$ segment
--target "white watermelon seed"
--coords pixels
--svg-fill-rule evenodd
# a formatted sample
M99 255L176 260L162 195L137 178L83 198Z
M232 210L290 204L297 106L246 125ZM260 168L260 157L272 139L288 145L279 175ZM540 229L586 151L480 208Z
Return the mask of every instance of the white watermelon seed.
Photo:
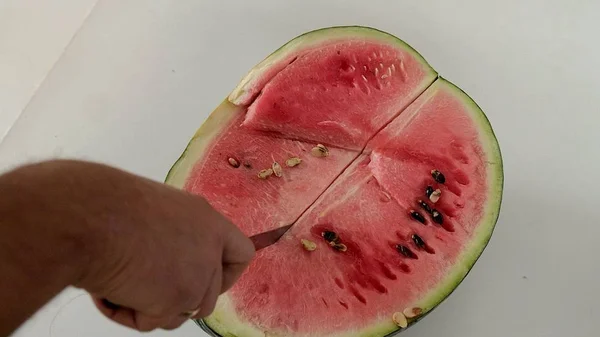
M406 328L408 327L408 323L407 319L403 313L401 312L395 312L392 317L393 322L398 326L402 328Z
M367 82L368 82L368 81L365 75L361 75L364 81Z
M421 315L422 311L422 309L417 307L413 307L411 308L406 308L403 312L404 316L407 318L413 318L418 316Z
M435 189L437 190L432 191L430 195L429 196L430 201L433 203L435 203L440 199L441 195L441 190L439 189Z
M272 167L273 172L277 178L282 176L282 169L281 165L277 162L273 162Z
M329 155L329 151L325 146L321 144L317 144L317 146L313 147L311 151L311 154L316 157L326 157Z
M302 161L303 160L298 157L292 157L286 160L286 166L290 167L294 167L300 164Z
M265 169L261 170L258 174L258 177L261 179L266 179L274 173L272 169L270 167L269 169Z
M229 159L228 157L228 161L231 166L235 168L238 168L240 165L238 161L234 158L230 157Z
M317 247L316 243L313 242L305 239L302 239L301 242L305 250L310 251L314 251Z

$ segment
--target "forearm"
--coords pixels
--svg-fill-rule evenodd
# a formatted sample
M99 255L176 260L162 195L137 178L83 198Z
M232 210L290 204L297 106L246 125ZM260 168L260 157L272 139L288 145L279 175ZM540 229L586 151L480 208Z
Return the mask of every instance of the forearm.
M0 336L7 336L34 313L38 309L70 284L75 284L82 276L80 267L86 263L86 243L69 208L77 206L66 204L64 187L56 186L57 182L53 182L48 171L58 169L47 164L43 164L16 170L0 177L0 304Z

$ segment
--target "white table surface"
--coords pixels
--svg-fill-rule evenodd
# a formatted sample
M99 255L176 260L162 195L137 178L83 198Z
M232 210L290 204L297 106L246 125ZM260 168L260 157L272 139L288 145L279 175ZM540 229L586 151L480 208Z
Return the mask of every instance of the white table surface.
M97 0L0 0L0 140L4 137L45 78L51 70L92 9Z
M467 91L485 110L497 134L504 157L506 182L501 215L493 239L472 272L448 300L403 336L492 337L599 336L600 262L597 245L600 240L600 134L597 130L600 120L600 3L594 0L416 1L300 1L100 0L81 27L92 0L69 11L54 10L55 19L37 19L27 28L42 30L36 34L0 33L0 51L19 52L19 48L37 47L30 64L3 56L0 69L14 69L8 78L0 78L0 92L9 92L8 99L20 95L18 100L0 102L0 129L8 130L16 116L20 116L0 145L0 170L26 161L54 157L78 157L112 164L161 181L195 130L251 66L286 41L307 30L333 25L358 24L375 26L399 36L416 48L441 74ZM79 292L69 289L39 312L15 336L60 337L142 336L111 323L96 313L89 300ZM190 322L175 332L153 332L147 336L200 336L204 335ZM36 22L59 22L69 22L68 29L49 32ZM13 83L41 81L38 91L28 85L17 89ZM7 48L6 41L18 41L28 41ZM67 47L59 59L56 51ZM4 118L9 109L14 116Z

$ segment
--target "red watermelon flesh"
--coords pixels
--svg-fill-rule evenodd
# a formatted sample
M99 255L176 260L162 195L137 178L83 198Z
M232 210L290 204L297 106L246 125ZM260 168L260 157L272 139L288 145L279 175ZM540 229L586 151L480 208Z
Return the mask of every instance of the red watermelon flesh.
M424 193L428 186L440 190L442 197L435 204L435 208L447 216L441 226L450 232L457 231L458 236L463 230L471 234L479 224L489 198L488 191L490 187L487 180L490 176L488 170L497 166L498 162L490 148L486 133L482 133L480 114L469 98L456 87L441 78L425 92L406 110L371 141L366 152L370 153L371 160L370 167L374 176L388 193L400 204L406 207L418 207L402 191L419 191L421 199L428 200ZM432 169L437 169L445 175L446 181L442 184L435 181L430 174Z
M215 312L205 320L211 330L223 336L383 336L406 325L396 319L399 313L416 308L417 317L408 317L409 324L436 306L455 288L476 261L490 237L499 212L502 188L502 161L495 137L484 114L468 96L446 80L435 78L435 73L417 53L402 42L382 32L363 27L336 27L308 33L290 42L256 67L229 96L230 102L224 102L203 125L169 175L168 182L204 197L249 235L291 223L296 223L278 243L261 251L235 286L220 297ZM371 73L367 87L351 85L357 77L348 75L345 60L355 60L363 62L378 56L384 65L404 60L406 76L397 75L389 85L377 86L385 72ZM303 159L299 166L284 168L282 177L257 178L258 171L293 156ZM322 237L325 231L335 231L345 249L335 249ZM310 150L318 143L327 144L330 156L313 157ZM428 187L441 190L440 200L434 203L426 193ZM301 243L303 239L316 243L316 251L307 251ZM432 170L439 170L445 177L443 183L432 175ZM232 167L229 158L234 158L241 166ZM417 219L412 211L418 211L423 223ZM429 210L423 209L420 203L426 203Z
M257 99L250 105L243 125L249 128L279 133L285 137L315 141L330 145L361 150L366 141L401 111L433 82L435 74L408 51L395 46L356 39L325 46L301 55L276 75L265 85Z
M222 123L227 123L224 131L217 136L217 140L206 153L204 159L197 162L185 181L183 189L202 194L213 206L238 226L248 236L293 223L302 213L326 188L335 178L359 153L337 148L329 149L329 160L324 161L310 155L311 150L315 145L295 140L272 137L261 132L241 126L245 109L236 107L224 102L221 108L229 114L231 119ZM285 168L286 160L293 157L302 158L302 163L292 170L286 170L282 178L261 180L257 176L258 171L272 167L273 162L277 162ZM238 162L239 167L235 168L229 163L230 158ZM318 168L319 174L313 174Z
M199 157L193 157L194 162L185 163L194 166L181 184L184 189L202 194L214 207L232 220L248 235L293 223L357 155L371 137L423 91L436 77L436 73L411 49L400 43L382 43L372 39L350 34L349 38L319 41L282 58L276 62L255 80L256 84L244 92L237 106L225 101L211 118L214 125L204 125L203 129L211 128L211 140L199 139L208 147ZM257 171L270 168L274 161L283 166L287 159L298 156L304 161L293 170L286 170L283 179L257 180ZM318 143L328 144L330 154L326 161L311 156L310 151ZM241 163L240 169L230 170L229 157ZM256 85L264 85L261 91Z

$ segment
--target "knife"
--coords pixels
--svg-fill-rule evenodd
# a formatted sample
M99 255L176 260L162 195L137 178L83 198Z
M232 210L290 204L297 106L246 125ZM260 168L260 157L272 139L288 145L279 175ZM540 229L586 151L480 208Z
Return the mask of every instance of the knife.
M269 246L277 242L293 225L288 225L283 227L272 230L264 232L251 236L250 239L253 243L256 251L260 250Z

